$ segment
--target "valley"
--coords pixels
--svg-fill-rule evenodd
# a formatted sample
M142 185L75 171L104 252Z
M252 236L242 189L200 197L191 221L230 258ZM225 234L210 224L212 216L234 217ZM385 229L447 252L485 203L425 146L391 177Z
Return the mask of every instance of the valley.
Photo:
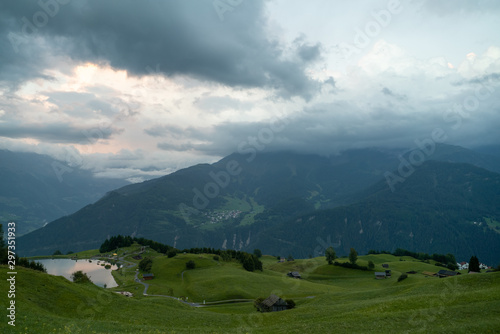
M339 254L346 255L351 245L365 253L372 249L393 251L397 248L422 251L429 253L453 253L461 260L468 260L474 253L491 266L500 263L500 234L496 222L500 221L499 173L475 165L497 166L494 158L452 145L439 145L428 159L401 182L389 184L384 175L387 171L396 171L399 163L398 151L369 149L347 151L340 155L327 157L286 152L260 153L250 163L245 155L232 154L213 164L202 164L183 169L165 176L113 190L96 202L20 238L19 253L25 256L49 255L59 248L63 253L99 247L101 241L111 235L123 234L152 239L180 248L201 247L226 248L246 251L258 248L265 252L300 257L317 256L329 246L334 246Z

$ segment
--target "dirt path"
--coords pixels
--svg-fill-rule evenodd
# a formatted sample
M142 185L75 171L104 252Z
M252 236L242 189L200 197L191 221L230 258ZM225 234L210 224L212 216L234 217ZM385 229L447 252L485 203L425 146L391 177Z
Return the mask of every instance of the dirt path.
M136 270L135 278L135 282L139 283L143 285L144 285L145 289L144 287L143 295L147 295L147 291L149 286L150 285L146 283L141 281L138 277L139 272L137 271Z
M207 302L204 304L189 302L183 300L177 297L165 295L158 295L146 294L150 284L144 282L138 277L139 271L136 271L134 281L143 285L144 287L143 295L147 296L156 297L163 297L173 299L192 307L203 307L213 305L228 303L250 302L254 300L248 299L233 299L229 300L217 301ZM135 263L124 260L124 257L122 257L118 260L129 263L125 268L129 269L137 265ZM181 274L182 280L183 281L184 270Z

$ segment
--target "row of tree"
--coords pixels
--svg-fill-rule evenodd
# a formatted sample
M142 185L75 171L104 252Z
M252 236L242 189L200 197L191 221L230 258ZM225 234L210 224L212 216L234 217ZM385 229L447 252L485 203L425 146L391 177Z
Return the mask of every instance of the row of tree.
M100 247L99 250L100 253L105 253L110 252L119 248L127 247L131 246L134 243L135 239L129 236L116 235L118 236L113 236L103 242Z
M406 250L401 248L397 248L394 252L384 251L380 251L370 250L367 254L388 254L401 257L402 256L409 256L418 259L422 261L433 260L444 265L446 267L452 270L458 269L456 260L454 255L449 253L445 255L443 254L434 254L430 255L426 253L420 252L414 252Z
M180 251L170 246L151 240L143 238L133 238L129 236L124 236L118 235L105 240L103 244L100 247L100 252L103 253L112 251L118 248L127 247L131 246L135 242L144 246L148 246L152 249L160 253L165 254L169 257L173 257L178 253L182 253L201 254L201 253L217 255L224 261L238 260L246 271L262 270L262 263L259 259L259 255L262 256L260 250L255 250L253 254L229 249L225 250L204 247L202 248L191 248ZM148 270L143 271L150 271L150 266Z
M337 258L336 253L333 247L332 248L331 246L327 248L325 252L326 260L329 263L327 264L332 264L335 259ZM352 265L355 265L357 261L358 257L358 255L355 249L354 248L350 248L349 261Z

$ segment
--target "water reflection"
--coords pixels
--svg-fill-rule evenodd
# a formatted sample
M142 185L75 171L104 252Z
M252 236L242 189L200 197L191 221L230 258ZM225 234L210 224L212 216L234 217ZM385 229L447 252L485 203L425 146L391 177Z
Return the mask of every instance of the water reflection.
M93 283L101 287L105 287L109 288L118 286L111 274L111 270L119 268L115 265L111 265L111 269L105 269L105 267L100 264L104 262L102 261L98 263L94 260L90 261L86 259L77 260L67 259L43 259L36 261L43 264L47 270L47 273L53 275L62 276L71 281L71 274L76 271L80 270L86 273L90 278ZM111 264L106 262L105 264Z

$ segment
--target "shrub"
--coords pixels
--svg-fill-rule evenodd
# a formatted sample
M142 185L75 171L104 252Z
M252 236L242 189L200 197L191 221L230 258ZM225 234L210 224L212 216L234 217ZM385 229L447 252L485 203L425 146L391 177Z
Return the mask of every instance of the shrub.
M286 299L287 307L288 309L292 309L295 308L296 304L295 303L292 299Z
M264 305L262 305L262 303L264 300L264 298L260 297L256 299L255 299L254 303L254 307L260 312L265 312Z
M139 264L139 269L144 272L148 272L151 271L152 265L153 260L150 257L146 257L140 261Z
M368 263L368 268L371 270L373 270L375 266L373 262L373 261L370 260Z
M167 253L167 257L170 258L175 257L177 253L175 250L169 250Z
M73 273L72 273L71 277L74 283L91 283L91 281L87 274L80 270Z
M335 266L339 266L352 269L357 269L367 271L368 269L368 267L366 266L362 266L355 264L353 264L349 262L340 263L336 261L334 263Z
M194 269L195 267L195 262L192 260L190 260L186 262L186 269Z
M213 255L213 260L218 261L219 261L219 256L215 255L214 257Z
M399 282L407 278L408 276L408 275L404 273L399 276L397 281Z

